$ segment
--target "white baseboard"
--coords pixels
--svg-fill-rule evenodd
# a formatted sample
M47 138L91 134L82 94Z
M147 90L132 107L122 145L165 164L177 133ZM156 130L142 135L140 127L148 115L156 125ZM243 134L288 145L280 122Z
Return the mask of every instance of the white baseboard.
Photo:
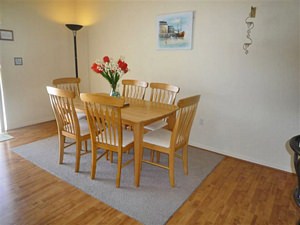
M36 124L45 122L53 120L55 120L54 116L47 116L49 117L39 118L38 118L34 120L33 120L26 121L15 123L16 122L8 123L8 128L6 129L10 130L19 128L27 126Z
M199 143L191 141L190 140L189 145L190 145L203 149L220 154L231 157L243 160L257 164L269 167L280 170L285 171L291 173L295 173L294 169L291 165L285 166L278 164L276 164L270 163L264 160L260 159L251 158L251 157L239 154L234 154L225 150L219 149L214 148L214 147L203 145Z

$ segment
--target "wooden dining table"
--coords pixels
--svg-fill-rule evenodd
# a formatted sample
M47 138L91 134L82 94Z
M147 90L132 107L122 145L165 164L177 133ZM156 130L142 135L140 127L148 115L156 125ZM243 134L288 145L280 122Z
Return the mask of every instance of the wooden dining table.
M175 123L176 116L176 112L178 108L176 105L172 105L160 103L152 102L150 101L131 98L125 98L126 106L122 108L121 112L122 122L124 125L128 125L133 128L134 136L134 183L137 188L140 184L140 178L142 158L143 138L144 130L144 126L167 117L168 119L168 128L172 129ZM74 103L75 109L78 111L84 111L84 105L80 98L75 98Z

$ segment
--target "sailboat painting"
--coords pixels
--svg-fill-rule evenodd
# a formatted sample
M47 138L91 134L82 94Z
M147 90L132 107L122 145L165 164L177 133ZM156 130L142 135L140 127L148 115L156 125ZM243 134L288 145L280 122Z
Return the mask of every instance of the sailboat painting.
M158 44L158 49L170 49L168 50L177 49L192 49L192 43L193 21L193 12L191 11L189 12L184 12L161 15L157 16Z

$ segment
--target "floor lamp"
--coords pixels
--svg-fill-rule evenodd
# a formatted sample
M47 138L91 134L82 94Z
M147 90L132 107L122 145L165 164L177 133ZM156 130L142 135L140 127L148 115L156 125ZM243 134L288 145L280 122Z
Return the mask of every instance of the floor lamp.
M76 78L78 78L78 71L77 56L77 50L76 35L77 31L79 30L83 27L82 25L74 24L65 24L67 28L68 28L73 32L74 44L74 50L75 60L75 64Z

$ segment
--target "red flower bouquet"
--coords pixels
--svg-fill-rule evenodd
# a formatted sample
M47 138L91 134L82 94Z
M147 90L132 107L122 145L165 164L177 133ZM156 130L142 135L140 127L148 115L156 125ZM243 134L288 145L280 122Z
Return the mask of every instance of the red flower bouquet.
M102 61L98 60L92 64L91 69L95 72L100 74L110 83L112 90L112 91L111 95L115 96L119 96L119 94L116 90L118 82L122 76L128 72L128 66L126 62L121 58L116 62L111 58L107 56L104 56Z

